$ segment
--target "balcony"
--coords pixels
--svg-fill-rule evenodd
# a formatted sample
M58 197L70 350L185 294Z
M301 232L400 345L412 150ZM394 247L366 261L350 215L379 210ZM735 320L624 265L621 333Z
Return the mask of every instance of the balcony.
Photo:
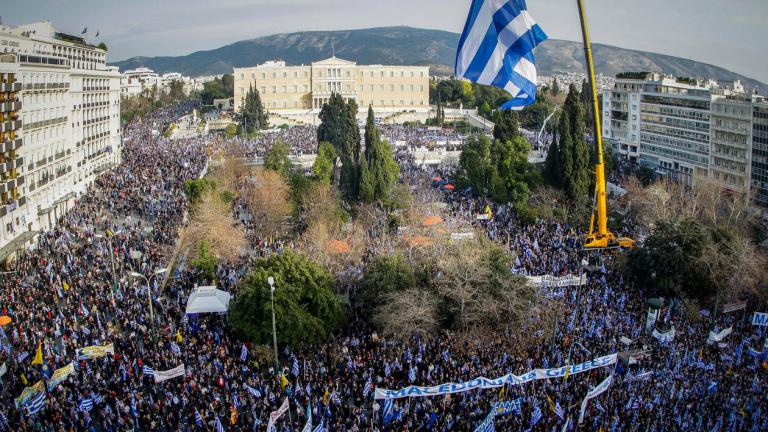
M4 132L16 130L20 129L22 125L22 121L20 120L10 120L12 121L7 121L3 123L0 123L0 132Z
M18 92L22 90L22 83L18 82L13 82L15 83L4 83L0 84L0 92Z
M8 112L17 111L21 110L22 106L22 105L21 101L14 101L12 102L0 102L0 112Z
M13 140L8 140L4 142L0 143L0 153L5 153L14 150L18 149L23 146L22 145L22 139L21 138L17 138Z

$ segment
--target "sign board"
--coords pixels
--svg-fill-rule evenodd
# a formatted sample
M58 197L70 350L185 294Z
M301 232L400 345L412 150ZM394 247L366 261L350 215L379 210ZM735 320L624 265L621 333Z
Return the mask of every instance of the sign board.
M738 302L731 303L723 306L722 313L728 313L736 311L745 309L747 305L747 301L740 301Z
M451 240L460 240L473 239L474 237L474 233L472 232L463 232L459 233L451 233Z
M753 316L752 323L752 325L759 326L768 326L768 313L755 312Z

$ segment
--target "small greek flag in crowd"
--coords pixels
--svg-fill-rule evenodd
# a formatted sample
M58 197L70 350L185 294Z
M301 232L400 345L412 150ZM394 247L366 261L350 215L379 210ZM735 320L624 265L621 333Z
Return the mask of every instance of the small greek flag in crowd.
M85 412L90 411L93 409L93 400L89 397L90 398L81 399L78 406L78 410L81 411Z
M364 387L363 392L364 397L367 397L370 393L373 388L372 380L371 377L369 377Z
M565 414L563 410L559 404L559 402L556 402L555 409L555 413L560 419L564 420L565 418Z
M196 408L195 410L195 423L198 427L202 427L204 423L203 419L198 410Z
M31 416L37 413L42 410L45 405L45 400L46 394L45 392L41 392L37 395L26 404L27 412L28 415Z
M298 377L300 374L298 361L296 357L294 357L293 362L292 369L291 373L295 376Z
M82 333L85 335L90 335L91 333L91 331L85 326L81 328Z
M410 368L408 374L409 382L413 383L416 379L416 373L414 368Z
M393 399L386 399L384 403L383 409L382 412L382 418L386 418L391 412L393 408Z
M179 355L181 351L179 346L174 342L170 342L170 347L172 351L173 352L177 355Z
M146 365L144 365L142 369L144 375L154 376L154 370L150 367Z
M324 430L324 422L322 418L320 422L313 431L314 432L323 432Z
M447 362L449 362L450 358L450 355L448 350L446 350L442 352L442 356L444 361Z
M537 75L533 51L538 44L547 39L547 36L528 13L525 0L473 0L463 32L459 42L455 66L455 76L480 84L491 85L506 90L514 97L500 107L503 109L520 109L535 102Z
M245 385L246 390L254 397L257 398L261 398L262 396L261 392L258 390L254 388L247 385Z
M25 351L23 352L19 352L21 353L17 354L16 359L19 363L23 361L27 358L29 357L29 353Z
M385 362L384 373L385 371L385 376L389 377L391 374L391 365L387 362L386 364Z
M224 432L224 429L222 424L219 418L217 416L215 419L215 428L216 432Z
M88 316L89 318L89 312L87 307L82 303L80 308L83 316L87 318Z
M243 342L241 349L240 360L245 362L249 353L249 352L245 344Z
M93 400L94 404L99 405L104 402L104 396L103 396L99 394L95 394L93 397Z
M541 409L537 406L534 411L532 415L531 422L531 427L532 427L542 418L542 414Z
M489 414L483 421L475 430L475 432L495 432L495 427L494 422L495 412L492 410Z

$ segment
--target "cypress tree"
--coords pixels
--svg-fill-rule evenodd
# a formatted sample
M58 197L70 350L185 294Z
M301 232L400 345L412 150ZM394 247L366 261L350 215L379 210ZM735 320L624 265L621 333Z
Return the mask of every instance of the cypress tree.
M497 117L497 121L493 130L493 135L494 139L499 140L503 142L507 142L512 140L519 135L519 116L516 111L508 110L499 110L499 114Z
M399 167L393 158L391 146L385 141L381 141L374 119L374 113L370 105L365 130L365 139L366 145L364 153L361 155L359 193L360 200L367 203L383 200L388 197L391 189L395 184L399 175Z

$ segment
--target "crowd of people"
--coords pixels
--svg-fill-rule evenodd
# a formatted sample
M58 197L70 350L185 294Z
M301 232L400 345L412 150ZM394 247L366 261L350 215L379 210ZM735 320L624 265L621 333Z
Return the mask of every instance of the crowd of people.
M736 430L767 430L766 367L761 361L762 346L740 311L719 319L718 327L733 326L733 334L719 343L708 345L709 320L687 321L678 307L665 308L658 323L678 329L671 340L658 341L645 328L645 297L614 272L611 260L591 264L585 287L541 288L545 302L560 312L552 334L545 334L543 318L535 317L526 327L471 340L446 332L403 340L383 338L362 322L354 322L322 346L280 347L279 370L270 361L260 362L253 345L236 337L223 314L184 315L186 302L198 278L181 256L176 267L164 272L176 253L177 237L187 209L182 182L204 174L211 143L206 137L175 140L148 137L193 107L184 105L160 111L126 127L123 164L102 176L53 230L40 235L36 248L21 254L1 281L0 308L11 320L0 333L2 397L0 430L29 431L239 431L266 431L270 414L288 400L289 410L275 423L279 432L303 431L308 405L313 431L474 431L497 401L520 401L520 410L496 417L496 430L603 430L607 431ZM492 204L493 218L477 220L487 204L460 193L445 193L449 215L475 225L508 246L516 258L512 272L527 275L577 275L584 266L574 244L578 230L559 224L522 225L510 210ZM637 363L627 362L567 377L437 397L402 398L391 403L373 398L373 387L396 389L523 373L535 367L555 367L625 350L638 350ZM237 280L243 273L242 263L216 269L218 286L237 295ZM576 422L586 392L612 374L611 387L589 404L583 425ZM279 253L291 245L267 241L252 231L247 237L259 254ZM292 149L309 148L314 132L298 129ZM58 383L54 371L73 365L73 371ZM157 378L183 364L182 373L163 381ZM236 208L238 220L250 227L246 212ZM81 351L83 347L111 345L111 350ZM270 144L252 144L254 155Z
M263 132L252 138L248 138L237 136L231 139L230 144L236 149L236 153L248 158L263 157L272 146L279 141L281 141L289 145L291 155L300 156L304 154L314 154L317 150L317 135L315 127L302 125L276 129Z
M449 150L459 150L468 136L451 128L405 125L401 124L380 124L381 138L388 140L393 147L400 143L402 146L414 149L423 147L427 148L444 147Z

